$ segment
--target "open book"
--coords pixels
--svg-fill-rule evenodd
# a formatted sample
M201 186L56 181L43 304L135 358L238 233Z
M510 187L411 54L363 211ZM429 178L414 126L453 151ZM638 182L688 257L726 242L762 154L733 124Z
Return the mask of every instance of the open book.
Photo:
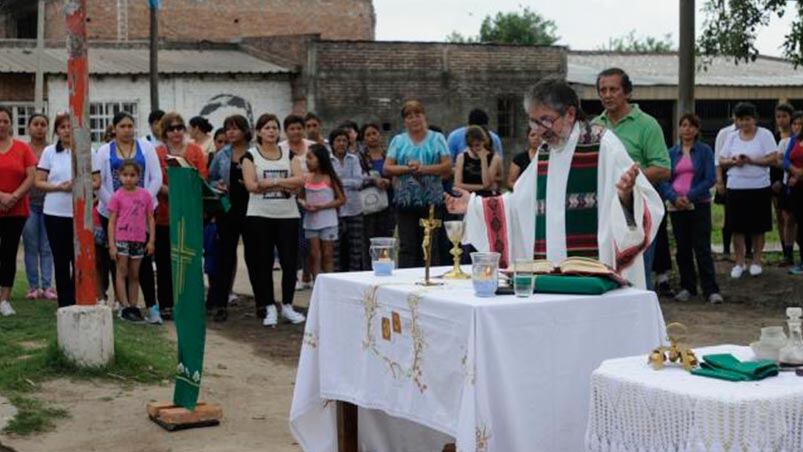
M537 275L562 275L585 276L598 276L611 279L622 285L626 285L629 283L618 274L615 270L599 261L594 259L583 257L570 257L556 265L548 260L536 260L531 263L532 267L531 271ZM511 272L515 269L511 267L507 269Z

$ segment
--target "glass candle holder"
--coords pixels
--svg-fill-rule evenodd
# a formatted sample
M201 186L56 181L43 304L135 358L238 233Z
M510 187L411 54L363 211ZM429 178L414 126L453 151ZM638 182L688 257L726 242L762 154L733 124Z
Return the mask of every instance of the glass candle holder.
M395 262L394 258L395 254L396 238L386 238L370 238L370 252L372 263L372 267L375 276L391 276L395 267Z
M498 271L500 254L495 252L475 252L470 254L472 261L472 279L475 295L479 297L494 297L498 286Z

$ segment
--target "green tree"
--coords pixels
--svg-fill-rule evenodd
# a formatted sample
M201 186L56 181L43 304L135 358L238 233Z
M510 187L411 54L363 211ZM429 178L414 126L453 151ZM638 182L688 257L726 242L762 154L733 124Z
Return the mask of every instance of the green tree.
M481 25L479 35L472 37L467 37L455 31L446 37L446 42L463 43L471 42L521 44L528 45L554 45L560 38L556 35L557 27L553 21L545 18L538 13L525 7L516 12L498 12L495 16L487 15Z
M477 42L475 37L465 36L460 33L454 30L452 33L446 36L445 41L449 43L472 43Z
M641 38L636 36L635 30L631 30L630 32L622 36L614 38L609 38L607 45L598 46L598 50L621 52L650 53L668 53L676 50L671 38L671 34L664 35L663 38L658 38L649 36Z
M699 52L708 57L721 55L733 57L736 62L742 61L747 62L754 61L759 53L755 45L757 35L760 29L768 26L773 17L781 18L791 10L796 14L788 34L785 35L782 54L797 66L803 64L803 0L707 0L703 7L704 17L703 30L697 42Z

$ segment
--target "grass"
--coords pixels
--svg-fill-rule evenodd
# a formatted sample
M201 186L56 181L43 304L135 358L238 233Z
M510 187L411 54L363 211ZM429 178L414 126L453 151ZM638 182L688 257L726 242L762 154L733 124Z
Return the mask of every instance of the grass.
M4 432L20 435L27 435L50 430L55 427L55 420L69 415L66 411L36 398L35 393L45 381L58 378L111 380L128 384L139 383L151 384L166 381L174 375L177 356L175 346L168 338L164 328L115 321L114 329L115 341L115 360L104 368L79 368L67 360L56 344L56 303L38 300L31 301L22 299L26 283L19 273L12 296L12 303L18 315L0 318L0 394L8 398L18 411L17 415L5 428Z

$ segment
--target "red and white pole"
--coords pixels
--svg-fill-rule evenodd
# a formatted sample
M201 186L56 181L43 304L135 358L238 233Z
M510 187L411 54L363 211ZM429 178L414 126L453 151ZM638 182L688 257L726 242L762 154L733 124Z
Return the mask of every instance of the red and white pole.
M91 136L89 126L89 113L88 90L89 86L88 63L88 48L86 24L86 0L67 0L64 8L66 19L68 60L67 75L68 82L70 114L73 136L72 144L73 168L74 235L76 300L77 305L95 305L97 298L96 287L95 254L92 211L93 207L92 164Z

